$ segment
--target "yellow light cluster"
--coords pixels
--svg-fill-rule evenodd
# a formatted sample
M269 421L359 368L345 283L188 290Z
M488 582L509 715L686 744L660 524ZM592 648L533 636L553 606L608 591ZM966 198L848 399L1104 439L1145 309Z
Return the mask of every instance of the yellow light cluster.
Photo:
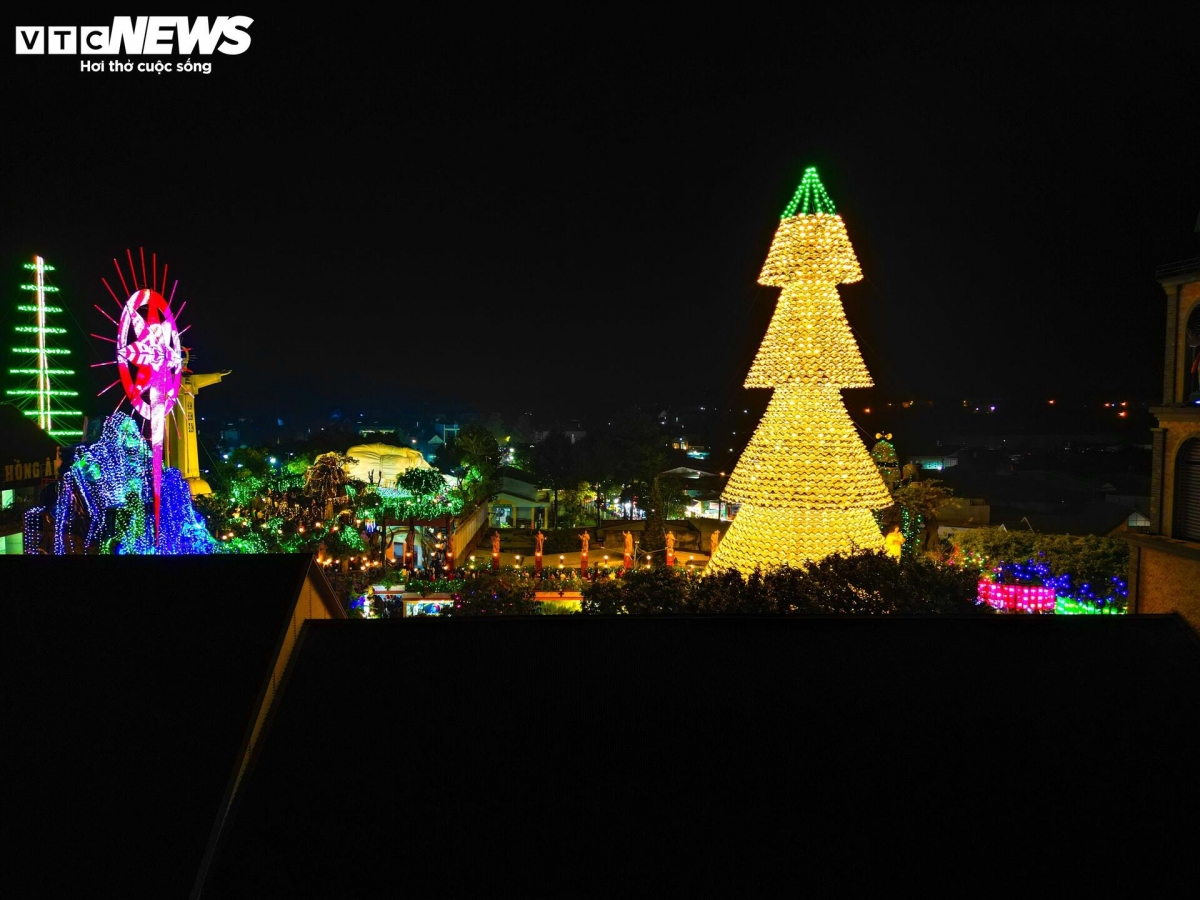
M883 538L873 516L867 509L839 510L766 509L743 505L705 570L711 572L732 569L748 574L758 567L765 571L782 565L799 566L810 560L818 560L833 553L883 549Z
M781 220L759 278L759 284L784 287L796 281L818 281L833 284L858 282L862 277L862 272L840 215L817 213L818 214L794 216Z
M873 383L847 320L835 285L828 282L799 281L785 286L765 336L743 386L749 388L771 387L794 381L825 381L844 388L871 387Z
M893 503L874 462L854 428L835 386L815 384L785 384L776 390L765 413L731 475L723 495L730 502L775 509L844 510L859 508L869 510L885 508Z
M844 313L836 284L860 281L862 273L840 215L819 213L787 217L780 223L758 282L783 288L776 310L744 386L776 388L763 418L734 469L722 497L741 506L731 526L708 565L707 571L769 569L783 565L797 566L833 553L883 549L883 537L871 511L891 506L891 496L846 411L839 389L873 385Z

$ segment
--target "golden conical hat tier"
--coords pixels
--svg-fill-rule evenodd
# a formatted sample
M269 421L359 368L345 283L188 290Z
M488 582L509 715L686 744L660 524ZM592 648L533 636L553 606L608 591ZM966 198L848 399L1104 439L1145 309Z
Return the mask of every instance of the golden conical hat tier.
M830 282L794 282L784 288L769 327L744 384L748 388L771 387L794 381L824 381L843 388L871 387L873 383L847 321L836 287Z
M733 471L722 497L728 501L773 509L844 510L858 508L866 511L887 508L893 502L876 466L850 420L836 386L792 383L780 386L774 393L763 417Z
M851 553L863 550L877 551L883 549L883 538L874 518L867 509L831 510L765 509L743 504L706 568L706 573L734 569L749 575L757 566L765 570L785 565L797 567L811 560L819 560L833 553Z
M784 218L780 223L758 281L764 285L785 286L796 281L821 281L833 284L858 282L862 277L861 270L841 217L835 214L815 213Z

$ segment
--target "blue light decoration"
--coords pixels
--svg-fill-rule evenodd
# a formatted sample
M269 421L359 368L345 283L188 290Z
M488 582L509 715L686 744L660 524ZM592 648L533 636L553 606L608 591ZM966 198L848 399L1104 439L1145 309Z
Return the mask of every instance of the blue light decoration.
M1125 613L1128 592L1125 580L1115 576L1106 585L1093 585L1087 582L1076 584L1073 576L1069 573L1054 575L1046 562L1038 556L1018 563L1003 563L991 569L991 580L997 584L1014 585L1039 585L1053 589L1056 598L1055 609L1056 614L1076 615L1081 614L1100 614L1119 615Z
M53 554L97 552L122 555L139 554L191 555L212 553L215 543L193 506L189 488L176 468L164 469L161 494L159 547L155 548L154 530L148 526L147 505L154 502L151 474L152 451L134 420L120 411L107 418L98 441L77 447L71 462L59 482L53 514ZM39 553L42 545L42 510L30 510L26 516L24 539L26 553ZM81 517L86 519L86 533L79 538Z
M214 552L215 540L208 532L204 520L194 508L190 488L178 468L164 468L161 492L161 515L158 553L165 555L205 555Z
M23 534L23 553L28 554L40 552L40 539L42 522L47 509L43 506L33 506L24 513Z

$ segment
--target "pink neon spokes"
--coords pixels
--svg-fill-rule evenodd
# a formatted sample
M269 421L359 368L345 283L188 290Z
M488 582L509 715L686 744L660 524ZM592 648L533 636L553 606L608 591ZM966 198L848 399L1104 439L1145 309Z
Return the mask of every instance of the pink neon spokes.
M94 303L94 307L111 322L119 328L119 323L114 319L102 308L98 305Z
M113 258L114 267L116 268L119 277L122 284L124 294L128 296L130 292L126 283L121 269L120 268L116 258ZM117 303L120 303L119 299Z
M123 309L123 305L111 287L106 280L102 277L102 282L108 290L112 296L118 307ZM115 264L115 258L114 261Z

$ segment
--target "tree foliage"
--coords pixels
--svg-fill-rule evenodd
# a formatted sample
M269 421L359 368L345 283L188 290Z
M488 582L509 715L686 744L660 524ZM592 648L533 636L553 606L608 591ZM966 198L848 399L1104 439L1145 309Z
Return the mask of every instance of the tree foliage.
M1124 579L1128 572L1129 548L1126 542L1117 538L1094 536L1078 536L1036 533L1031 531L1010 531L996 527L971 529L956 536L956 542L963 559L985 569L1003 563L1017 563L1035 559L1045 561L1053 575L1070 575L1077 584L1106 585L1114 578Z
M938 509L953 497L953 491L937 480L932 479L924 481L909 481L891 492L896 505L928 518L933 517Z
M977 604L977 573L959 566L946 566L921 556L895 560L883 553L860 553L851 555L837 554L801 567L776 569L764 574L757 570L746 577L735 570L694 579L666 567L630 571L623 579L590 583L584 589L583 612L595 614L652 614L675 613L732 614L987 614L991 609Z
M346 467L356 461L336 451L320 455L307 471L305 477L304 492L306 496L322 499L332 498L344 495L347 482Z
M541 603L534 599L534 584L511 575L494 575L485 572L480 577L464 581L461 587L453 596L453 602L443 607L440 615L450 617L516 615L533 615L540 611Z
M646 508L647 514L639 548L649 556L652 564L659 566L665 565L665 522L664 503L659 484L659 479L656 475L652 481L650 494Z
M429 497L438 495L445 492L447 488L445 480L438 470L412 467L397 477L396 486L415 497Z

